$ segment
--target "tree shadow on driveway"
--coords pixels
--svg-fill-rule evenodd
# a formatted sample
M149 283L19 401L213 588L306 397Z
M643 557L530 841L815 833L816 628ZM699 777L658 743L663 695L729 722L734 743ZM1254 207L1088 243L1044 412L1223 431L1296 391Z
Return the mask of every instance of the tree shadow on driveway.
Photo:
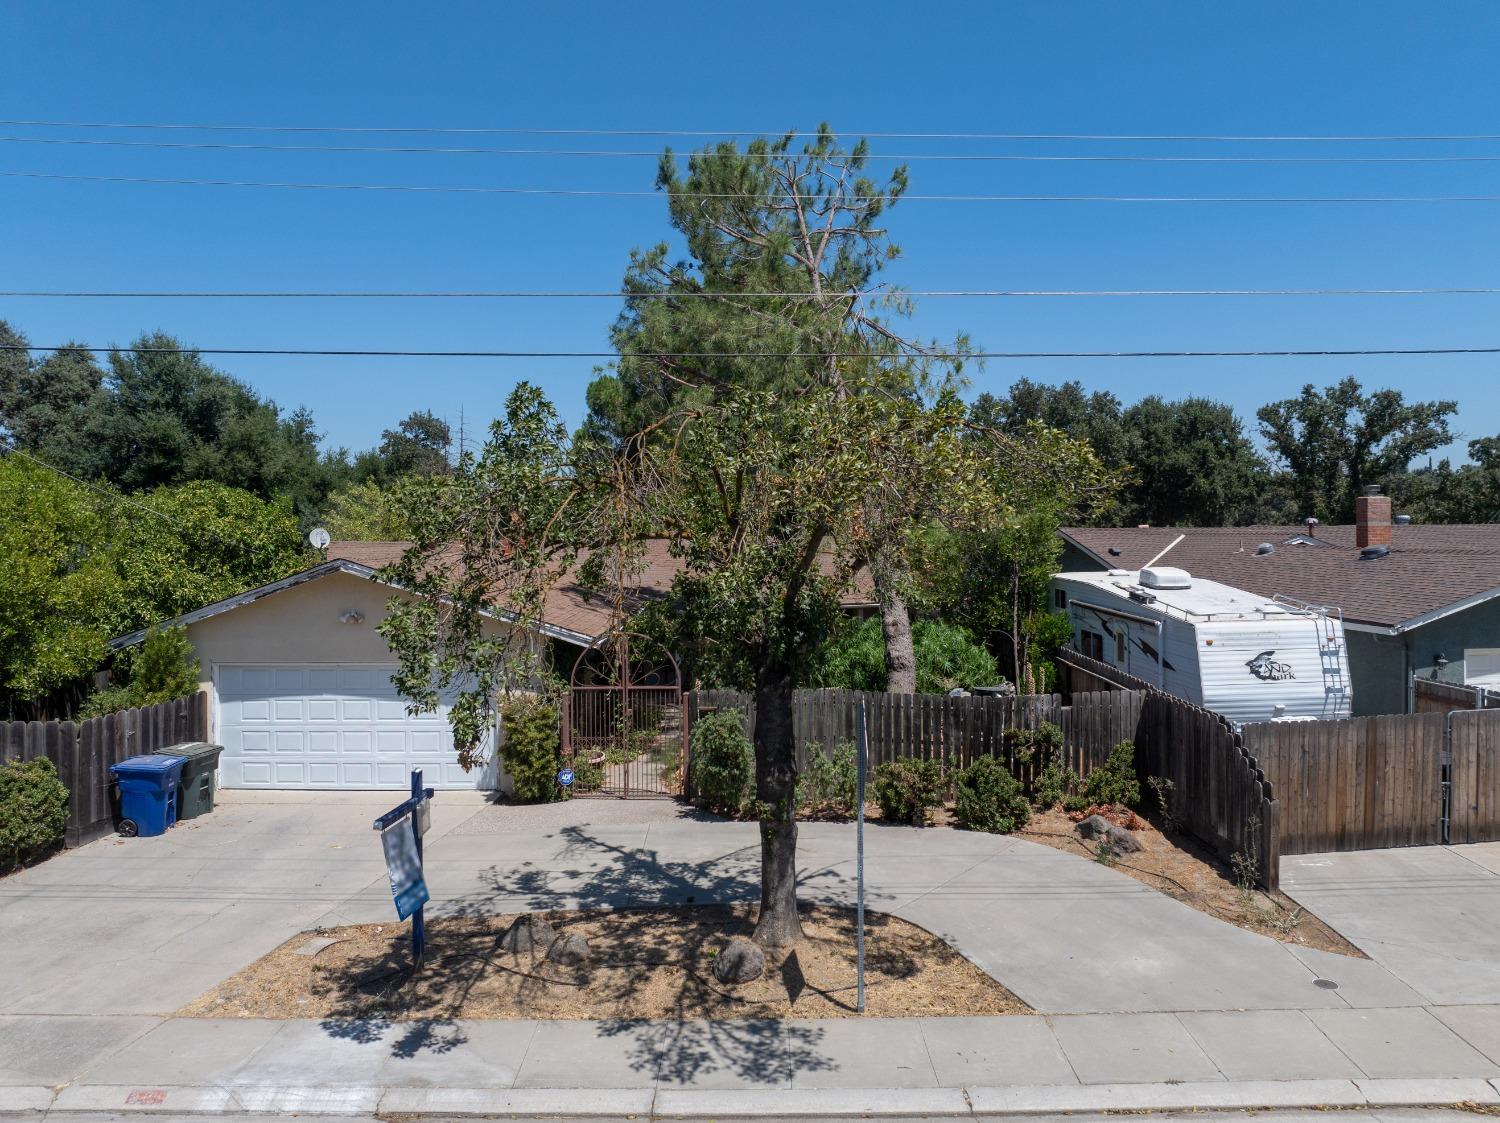
M701 858L674 859L646 846L628 846L596 836L581 826L560 829L561 848L551 860L483 868L474 890L433 903L428 914L447 921L480 920L503 913L598 909L617 910L626 918L631 909L689 908L712 904L745 904L759 897L760 845L726 847ZM336 1010L321 1023L330 1036L366 1044L388 1043L393 1058L449 1052L468 1042L463 1019L464 1002L486 973L502 970L525 976L528 969L500 947L499 929L429 939L428 961L414 979L405 942L394 943L387 954L352 960L326 982ZM627 1066L649 1082L691 1086L700 1076L724 1072L752 1085L785 1086L797 1073L831 1069L836 1064L821 1052L822 1029L772 1018L706 1018L702 1013L723 999L708 963L684 972L675 1000L675 1018L616 1017L590 1023L604 1053L616 1053L624 1042ZM630 1009L633 988L649 984L652 949L633 939L626 919L614 947L599 949L598 959L620 965L634 957L644 969L624 974L611 992L613 1009ZM426 1000L422 1016L407 1021L400 1013L404 993L437 970L443 972L439 1010ZM520 983L517 1013L524 1018L527 993L566 983L550 965L542 964ZM831 870L819 871L820 894L847 881ZM371 1006L390 1004L390 1014L371 1010Z

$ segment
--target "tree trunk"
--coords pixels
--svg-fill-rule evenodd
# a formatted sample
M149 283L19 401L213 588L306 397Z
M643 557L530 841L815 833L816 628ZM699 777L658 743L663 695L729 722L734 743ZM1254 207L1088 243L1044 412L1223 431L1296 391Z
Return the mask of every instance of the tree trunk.
M910 612L905 598L901 591L901 582L889 560L877 557L872 559L870 567L880 605L887 675L886 691L890 693L901 694L916 694L916 664Z
M797 910L796 857L797 830L795 793L797 774L792 710L794 685L791 675L780 669L761 674L754 693L756 789L760 805L761 863L761 899L759 915L753 937L756 942L766 947L787 947L799 943L803 935Z

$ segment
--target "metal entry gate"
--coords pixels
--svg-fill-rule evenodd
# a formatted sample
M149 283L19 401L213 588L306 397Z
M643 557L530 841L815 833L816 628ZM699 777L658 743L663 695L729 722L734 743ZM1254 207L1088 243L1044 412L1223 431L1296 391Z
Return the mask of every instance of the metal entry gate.
M602 637L581 656L574 667L562 721L562 751L565 762L574 772L573 792L577 796L608 796L628 798L667 798L682 792L687 759L688 731L682 700L680 672L674 657L649 638L631 633L617 633Z

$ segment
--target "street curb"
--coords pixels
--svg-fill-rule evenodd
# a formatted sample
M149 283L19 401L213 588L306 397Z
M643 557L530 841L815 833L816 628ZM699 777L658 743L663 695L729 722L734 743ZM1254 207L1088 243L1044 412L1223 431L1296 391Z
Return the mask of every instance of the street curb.
M36 1111L200 1115L279 1114L359 1116L381 1113L453 1116L502 1115L716 1119L781 1117L1006 1116L1123 1111L1266 1110L1345 1108L1439 1107L1465 1103L1500 1106L1500 1082L1477 1078L1424 1078L1420 1079L1333 1079L1122 1084L972 1086L967 1088L573 1089L396 1087L365 1085L277 1086L249 1084L149 1087L107 1084L67 1086L60 1091L34 1086L0 1087L0 1113Z

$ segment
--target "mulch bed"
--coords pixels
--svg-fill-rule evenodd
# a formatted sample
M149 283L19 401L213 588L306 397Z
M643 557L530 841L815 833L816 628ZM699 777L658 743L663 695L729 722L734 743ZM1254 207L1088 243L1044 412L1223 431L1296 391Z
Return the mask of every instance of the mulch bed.
M1144 847L1140 853L1123 855L1110 862L1110 866L1205 914L1282 942L1366 959L1358 948L1282 892L1242 888L1236 885L1226 863L1194 837L1181 833L1165 834L1151 821L1137 818L1131 832ZM1059 808L1034 814L1030 824L1016 836L1097 861L1096 845L1079 837L1073 820Z
M789 1017L824 1018L856 1016L854 914L848 909L805 905L801 916L806 939L789 953L767 952L768 969L761 979L735 987L718 983L713 974L713 958L731 936L751 934L753 909L746 905L546 913L560 936L580 934L590 940L591 963L577 967L561 966L539 955L503 951L500 939L516 915L430 919L426 962L414 976L409 969L409 934L406 924L348 926L299 935L179 1011L180 1016L343 1019L516 1018L579 1019L654 1018L756 1019ZM867 1016L886 1017L1025 1014L1031 1008L937 937L918 926L884 914L867 913ZM315 935L336 941L313 955L297 954Z

